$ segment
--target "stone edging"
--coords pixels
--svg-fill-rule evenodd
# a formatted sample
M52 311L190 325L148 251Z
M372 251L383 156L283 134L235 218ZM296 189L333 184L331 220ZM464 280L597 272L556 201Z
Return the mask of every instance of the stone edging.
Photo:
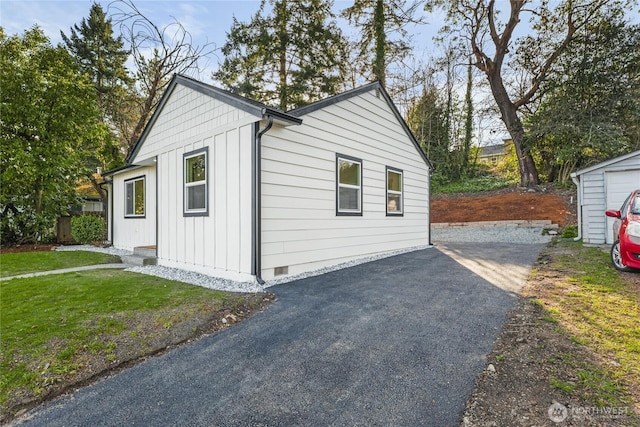
M504 220L502 221L488 221L466 222L440 223L432 223L431 225L432 229L460 228L469 227L502 227L525 228L534 228L555 229L559 228L558 224L553 224L551 220Z

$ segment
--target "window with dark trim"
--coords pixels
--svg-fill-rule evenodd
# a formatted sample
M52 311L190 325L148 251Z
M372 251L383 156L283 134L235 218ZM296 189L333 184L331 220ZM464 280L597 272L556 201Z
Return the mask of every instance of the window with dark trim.
M362 160L345 155L337 154L336 157L336 215L362 215Z
M183 154L184 172L184 216L208 216L208 147Z
M403 216L403 172L402 170L390 167L386 167L386 212L388 216Z
M125 217L129 218L144 217L145 215L145 176L129 179L124 182L125 188Z

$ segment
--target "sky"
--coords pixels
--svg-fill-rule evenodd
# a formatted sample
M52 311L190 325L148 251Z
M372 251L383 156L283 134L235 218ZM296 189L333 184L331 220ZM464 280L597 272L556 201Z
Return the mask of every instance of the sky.
M234 17L242 22L249 22L252 16L259 8L260 0L195 0L181 1L133 0L143 14L158 26L162 27L176 21L180 22L193 38L193 44L201 46L211 42L215 50L199 75L192 76L206 83L212 83L211 74L223 60L220 50L226 40L226 33L230 30ZM72 26L88 16L93 0L0 0L0 24L7 35L21 34L26 30L37 24L54 45L61 42L60 30L68 35ZM428 15L422 11L426 24L413 25L406 28L412 36L414 63L429 63L430 58L436 58L440 52L433 42L433 38L444 23L441 15ZM498 117L482 119L486 124L477 123L477 144L482 145L498 143L508 135ZM347 38L356 39L357 31L340 17L338 23ZM353 0L334 0L334 10L336 14L353 4ZM96 0L108 14L112 0ZM486 102L487 93L478 93L473 97L478 99L477 105ZM635 22L640 21L637 7L635 6L630 18ZM517 31L527 31L524 21ZM460 84L459 91L463 91L465 86Z
M242 22L248 22L253 14L259 9L260 1L252 0L199 0L177 1L134 0L135 5L153 22L160 27L175 21L180 22L191 35L195 45L203 45L211 42L217 50L209 61L208 68L197 78L211 84L210 74L222 59L219 50L226 42L226 33L230 30L234 17ZM60 31L68 35L72 26L79 23L89 15L92 0L0 0L0 24L7 35L21 34L37 23L54 45L62 41ZM412 26L408 29L414 36L414 55L426 56L434 53L432 38L440 27L441 23L434 23L426 25ZM346 37L355 36L355 30L343 19L337 19ZM334 4L334 12L338 13L353 4L352 0L336 0ZM109 16L109 7L111 0L97 0Z

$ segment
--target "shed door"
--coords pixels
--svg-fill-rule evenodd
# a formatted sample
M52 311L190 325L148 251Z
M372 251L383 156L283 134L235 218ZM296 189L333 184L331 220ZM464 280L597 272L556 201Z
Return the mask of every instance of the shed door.
M640 169L633 171L606 172L605 176L606 194L606 209L618 210L626 198L633 190L640 189ZM606 243L613 244L613 218L607 217L606 238Z

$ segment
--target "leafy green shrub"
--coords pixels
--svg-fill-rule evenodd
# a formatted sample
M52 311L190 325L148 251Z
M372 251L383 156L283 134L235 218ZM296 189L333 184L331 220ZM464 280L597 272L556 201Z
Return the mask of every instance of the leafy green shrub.
M103 241L105 237L106 223L104 219L100 217L87 215L84 215L71 218L71 232L72 236L78 243L85 244L91 244Z
M574 238L578 236L578 232L577 225L570 225L572 226L567 226L562 230L561 237L564 238Z

